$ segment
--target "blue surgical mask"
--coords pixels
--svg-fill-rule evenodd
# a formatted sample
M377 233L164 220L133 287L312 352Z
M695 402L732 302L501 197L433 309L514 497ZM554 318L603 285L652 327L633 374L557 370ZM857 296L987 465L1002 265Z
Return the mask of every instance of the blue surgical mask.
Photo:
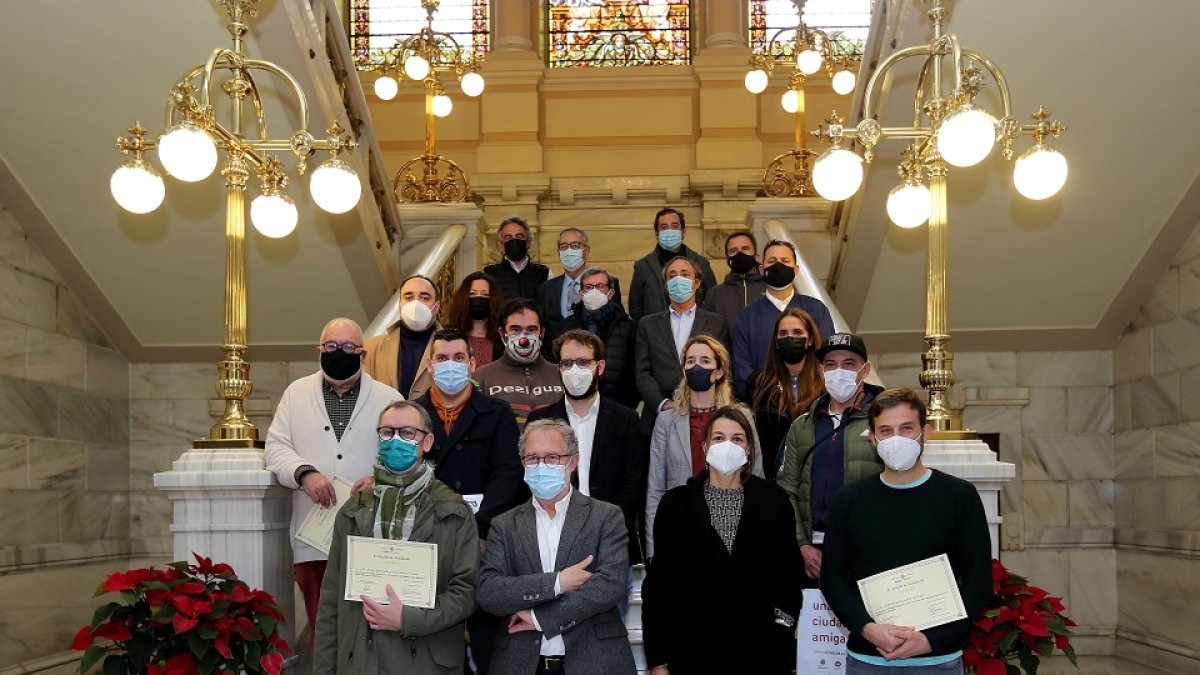
M449 395L455 395L462 391L469 382L468 368L466 363L455 361L443 361L434 365L433 379L435 383L442 392Z
M532 467L525 467L524 480L535 497L541 500L548 500L560 493L566 485L566 465L552 466L541 463Z
M559 252L560 262L567 271L573 272L579 269L584 263L583 253L582 249L567 249Z
M657 238L659 246L666 250L673 250L679 247L683 239L683 234L682 230L674 230L662 229L657 234Z
M379 457L384 467L395 473L403 473L412 469L418 461L418 445L416 441L411 441L396 437L380 442Z
M686 277L677 276L668 280L666 288L669 297L673 302L680 303L686 302L693 295L694 287L692 280Z

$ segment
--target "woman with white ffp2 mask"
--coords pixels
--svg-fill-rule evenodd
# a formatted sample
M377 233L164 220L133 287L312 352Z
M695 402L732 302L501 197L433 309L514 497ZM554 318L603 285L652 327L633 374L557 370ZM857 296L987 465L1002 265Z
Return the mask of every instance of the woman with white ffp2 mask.
M795 666L794 626L801 602L800 577L794 571L803 564L795 543L793 510L785 494L775 485L751 473L750 466L758 450L750 419L743 407L718 407L703 432L706 468L683 485L671 489L662 497L654 525L656 548L643 589L643 625L647 659L651 674L682 673L705 675L746 672L785 675ZM736 621L712 621L713 616L739 617Z

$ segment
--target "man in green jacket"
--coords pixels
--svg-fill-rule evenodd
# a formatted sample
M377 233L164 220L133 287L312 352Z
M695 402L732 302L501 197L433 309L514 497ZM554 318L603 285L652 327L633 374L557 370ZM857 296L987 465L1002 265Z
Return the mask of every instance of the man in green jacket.
M824 371L826 393L819 397L808 410L794 421L787 434L785 461L776 478L777 484L788 494L796 514L796 535L805 564L805 573L813 585L820 578L821 556L826 517L835 494L842 485L881 472L883 465L869 440L867 406L883 388L866 383L871 367L866 346L860 337L846 333L836 333L826 338L816 353Z
M462 673L465 654L464 627L466 619L475 611L475 580L480 558L477 529L471 512L460 496L434 477L433 467L423 459L434 441L429 414L415 402L395 401L381 413L377 429L380 445L373 489L352 495L337 515L317 620L314 673L325 675L368 674L398 672L415 675ZM387 604L365 596L345 601L348 535L437 544L437 575L434 608L426 609L404 604L391 585L386 586Z

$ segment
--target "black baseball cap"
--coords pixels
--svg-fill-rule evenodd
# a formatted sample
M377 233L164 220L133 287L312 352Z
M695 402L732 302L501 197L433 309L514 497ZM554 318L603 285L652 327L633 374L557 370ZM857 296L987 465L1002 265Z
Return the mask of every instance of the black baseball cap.
M868 351L864 342L861 338L856 335L847 333L836 333L827 337L817 351L816 355L818 359L823 359L829 352L841 350L853 352L861 357L865 361L869 361Z

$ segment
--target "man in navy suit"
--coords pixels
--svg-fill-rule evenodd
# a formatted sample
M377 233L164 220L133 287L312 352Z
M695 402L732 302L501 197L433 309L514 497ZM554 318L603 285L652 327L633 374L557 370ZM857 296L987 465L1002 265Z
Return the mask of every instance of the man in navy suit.
M558 256L563 268L563 274L554 277L537 286L536 301L541 312L545 334L543 345L543 357L552 360L551 347L554 341L563 331L560 326L564 319L572 315L581 301L584 291L581 286L583 272L588 269L591 250L587 234L581 228L569 227L560 232L557 243ZM611 301L621 304L619 281L615 278L610 278L611 287L614 291Z

